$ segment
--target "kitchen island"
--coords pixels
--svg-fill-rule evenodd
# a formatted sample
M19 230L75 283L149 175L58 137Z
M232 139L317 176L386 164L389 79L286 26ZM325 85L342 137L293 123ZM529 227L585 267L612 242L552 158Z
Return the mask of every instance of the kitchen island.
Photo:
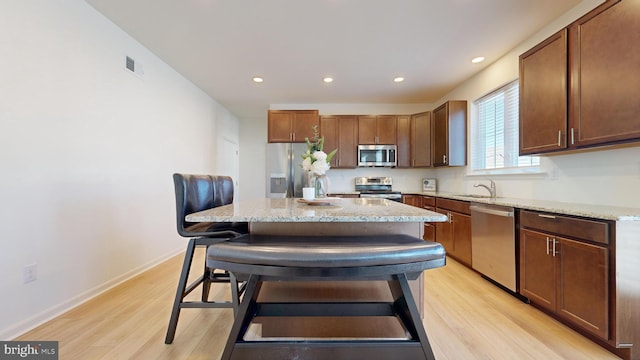
M244 201L203 211L185 216L188 222L248 222L251 234L282 235L292 236L299 235L311 235L315 236L405 234L422 238L424 229L424 222L439 222L446 221L446 216L433 212L385 199L339 198L330 199L326 205L313 205L302 203L300 199L284 198L266 198ZM357 301L390 300L388 287L385 281L369 282L276 282L265 284L261 293L261 301L300 301L312 298L319 301L336 299ZM318 323L313 319L295 322L274 319L262 323L259 333L263 337L299 336L304 337L348 336L361 337L404 337L404 330L382 322L374 323L372 319L353 318L353 321L334 323ZM424 298L423 291L423 276L410 282L412 292L422 315Z
M347 198L331 198L327 205L311 205L303 203L301 199L285 198L266 198L244 201L187 215L186 220L190 222L248 222L252 234L315 235L321 236L340 235L395 234L406 234L422 238L424 222L440 222L448 220L444 215L392 201L383 199Z

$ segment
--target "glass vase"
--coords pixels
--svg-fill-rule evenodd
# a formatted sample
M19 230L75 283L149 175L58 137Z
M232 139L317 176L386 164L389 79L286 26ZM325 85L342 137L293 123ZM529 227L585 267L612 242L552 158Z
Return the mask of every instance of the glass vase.
M306 187L311 187L315 189L315 197L318 198L327 197L328 193L329 182L328 178L325 174L321 175L318 175L314 173L309 171L307 175Z
M316 175L314 181L315 193L315 197L318 198L322 198L327 196L328 192L328 179L326 175Z

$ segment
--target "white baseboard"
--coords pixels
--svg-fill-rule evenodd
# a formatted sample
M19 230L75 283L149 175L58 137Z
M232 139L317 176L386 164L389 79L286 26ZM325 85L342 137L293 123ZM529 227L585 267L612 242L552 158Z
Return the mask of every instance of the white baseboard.
M86 291L44 311L34 315L29 318L12 325L7 328L0 331L0 338L3 341L10 341L21 335L66 312L88 301L119 285L184 251L182 248L144 264L102 284Z

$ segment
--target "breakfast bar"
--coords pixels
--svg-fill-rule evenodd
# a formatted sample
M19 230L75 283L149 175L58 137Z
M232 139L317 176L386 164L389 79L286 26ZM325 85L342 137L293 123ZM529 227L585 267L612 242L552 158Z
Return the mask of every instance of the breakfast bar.
M312 236L332 238L343 236L371 236L399 234L422 238L424 231L424 222L446 222L446 216L433 212L384 199L342 198L327 198L324 202L306 203L299 199L287 198L265 198L239 202L187 215L186 220L192 222L248 222L251 235L262 235ZM314 299L360 301L385 299L389 297L389 289L386 281L326 281L322 282L273 282L265 283L260 294L262 301L293 301ZM259 329L255 331L257 337L325 337L330 336L353 337L405 337L404 331L377 320L357 318L331 323L319 323L315 319L293 322L288 319L270 319L260 322ZM422 315L423 293L423 275L410 282L411 291Z

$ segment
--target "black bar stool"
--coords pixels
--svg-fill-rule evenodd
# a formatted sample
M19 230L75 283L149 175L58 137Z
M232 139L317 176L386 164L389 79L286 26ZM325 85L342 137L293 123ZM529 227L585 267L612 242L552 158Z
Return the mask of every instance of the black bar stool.
M207 252L207 266L228 270L240 278L248 278L248 284L221 359L330 359L334 360L362 358L389 359L434 359L417 307L410 290L408 280L414 280L425 270L444 266L446 261L445 250L440 244L405 235L308 237L290 236L245 235L226 242L210 246ZM244 338L252 321L258 317L303 316L391 316L396 317L409 335L407 339L394 340L382 339L354 339L302 340L298 339L248 340ZM393 302L284 302L258 302L261 287L265 281L374 281L387 280Z
M196 247L207 247L248 233L248 223L215 223L211 222L191 223L185 221L185 216L192 213L233 203L234 188L232 179L227 176L197 175L184 174L173 174L176 202L176 217L177 231L181 236L190 238L187 247L166 336L165 343L169 344L173 342L181 308L233 308L237 312L240 297L246 284L240 284L233 275L226 272L215 272L217 268L204 265L203 274L198 279L187 285L188 278L194 254ZM210 284L216 282L231 283L231 295L232 301L209 301ZM201 301L184 301L185 297L202 284Z

